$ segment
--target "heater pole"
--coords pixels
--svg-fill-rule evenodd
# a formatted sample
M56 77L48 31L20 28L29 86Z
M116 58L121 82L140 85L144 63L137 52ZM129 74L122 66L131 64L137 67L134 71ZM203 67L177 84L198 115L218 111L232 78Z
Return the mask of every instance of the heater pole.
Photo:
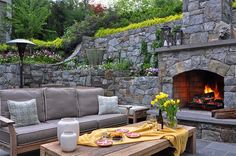
M23 88L23 60L24 54L26 47L27 44L23 43L17 43L18 50L20 59L20 65L19 63L20 67L20 88Z

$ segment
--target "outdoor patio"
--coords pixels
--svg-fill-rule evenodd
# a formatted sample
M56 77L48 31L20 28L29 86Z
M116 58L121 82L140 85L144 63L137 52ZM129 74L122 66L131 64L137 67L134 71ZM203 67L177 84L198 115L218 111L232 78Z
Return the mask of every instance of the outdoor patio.
M227 143L214 142L205 140L198 139L197 142L197 154L188 154L186 153L181 156L235 156L236 154L236 144L232 143L231 144ZM22 154L19 156L30 156L34 155L35 156L39 156L39 151L34 151L36 152L31 152L26 154ZM164 153L166 155L164 156L168 156L168 151L162 151L164 152L154 155L157 156L163 156ZM3 156L10 156L6 152L0 151L0 155Z
M114 156L126 155L185 156L236 156L236 25L236 0L142 0L138 1L130 0L103 1L95 0L74 1L70 0L57 1L53 0L0 0L0 156L65 156L78 155L95 156L99 155Z

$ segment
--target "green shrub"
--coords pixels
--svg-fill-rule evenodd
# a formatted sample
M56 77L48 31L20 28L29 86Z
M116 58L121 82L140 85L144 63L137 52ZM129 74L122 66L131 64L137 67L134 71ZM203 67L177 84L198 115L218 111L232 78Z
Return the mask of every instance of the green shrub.
M0 53L6 52L4 53L6 53L10 51L16 51L17 50L15 46L10 46L6 44L0 44Z
M59 38L54 39L56 40L50 41L44 41L36 39L32 39L32 42L36 44L36 47L34 48L39 49L45 49L43 48L50 49L62 49L63 47L63 39Z
M95 35L95 37L103 37L109 35L118 33L130 30L135 29L146 27L162 23L172 22L171 21L182 19L182 14L178 14L180 15L169 16L164 18L156 18L148 20L138 23L131 24L125 27L115 28L111 28L105 29L101 28L100 31L99 29Z
M24 64L53 64L58 62L59 61L55 59L55 58L47 56L43 56L44 55L40 56L25 56L24 59ZM18 55L15 55L4 57L1 55L0 56L0 64L4 64L9 63L14 64L19 63L20 59Z
M0 47L0 53L3 52L7 51L9 48L9 46L5 44L1 44Z
M19 60L19 56L16 55L3 57L4 56L0 55L0 64L13 63L11 64L19 63L20 58Z
M27 64L53 64L58 62L59 61L53 58L54 57L44 56L33 56L35 57L30 56L26 56L24 59L24 63Z
M130 61L126 60L122 60L119 62L111 63L113 62L106 63L102 65L104 69L110 70L108 69L116 70L120 71L127 70L132 66L132 63Z
M234 3L233 1L232 7L235 8L236 8L236 0Z

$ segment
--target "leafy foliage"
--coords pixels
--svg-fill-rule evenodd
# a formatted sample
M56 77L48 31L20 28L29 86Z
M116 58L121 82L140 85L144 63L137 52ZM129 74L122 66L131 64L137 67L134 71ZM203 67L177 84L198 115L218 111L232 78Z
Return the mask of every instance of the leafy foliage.
M152 67L151 62L152 53L151 55L148 51L147 43L143 41L142 40L141 47L141 54L142 54L144 58L143 63L141 66L141 69L140 74L143 75L145 74L146 69L150 68Z
M118 0L116 4L115 5L115 9L121 17L121 21L120 22L125 21L126 25L139 22L157 17L164 17L181 13L182 11L182 0Z
M35 0L15 0L13 4L11 5L13 17L7 17L7 20L12 23L13 29L13 36L16 38L25 38L29 39L34 37L37 38L41 36L44 31L43 27L46 23L49 13L50 15L49 8L49 4L48 0L39 0L41 1Z
M132 63L130 61L126 60L120 60L122 61L118 61L113 63L114 62L109 62L102 65L104 69L109 70L109 69L114 70L122 71L124 70L128 70L132 65Z
M59 38L54 39L56 40L50 41L45 41L36 39L32 39L32 42L36 44L35 50L36 49L55 49L53 50L58 49L62 49L63 47L63 39Z
M63 36L66 28L74 24L75 21L80 21L84 20L86 15L88 15L87 6L86 2L81 3L77 0L58 0L54 1L51 1L50 8L51 13L49 17L48 18L46 28L53 31L46 33L52 36L54 35L54 38L58 36Z
M32 54L27 54L24 58L24 63L27 64L52 64L60 61L61 60L61 56L50 51L46 50L40 50L42 51L37 51ZM0 55L0 64L11 63L19 63L20 58L16 52L7 52L9 53Z
M111 28L105 29L101 28L100 31L99 29L95 35L95 37L102 37L113 34L122 32L134 29L136 29L150 26L162 23L170 22L176 20L178 20L182 18L182 14L178 14L180 15L169 16L164 18L156 18L149 20L148 20L138 23L131 24L125 27L115 28Z
M9 46L5 44L1 44L0 47L0 53L8 51L9 47Z
M232 5L233 8L236 8L236 1L234 1Z
M68 28L64 36L63 35L64 44L66 51L69 52L73 50L76 46L78 44L82 42L82 37L85 36L94 36L94 35L99 28L105 25L109 25L109 22L110 21L101 19L101 17L94 15L92 16L87 16L85 20L80 22L76 22L75 24Z

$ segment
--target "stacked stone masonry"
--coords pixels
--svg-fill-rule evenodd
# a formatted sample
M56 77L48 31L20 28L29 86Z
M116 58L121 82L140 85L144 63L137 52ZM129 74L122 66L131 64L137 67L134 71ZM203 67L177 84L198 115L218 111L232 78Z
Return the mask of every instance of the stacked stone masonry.
M105 89L105 93L107 96L111 96L115 95L119 97L120 104L143 105L149 106L152 99L155 94L159 91L158 83L158 77L130 77L129 74L130 71L107 71L99 69L84 69L66 70L62 70L59 66L43 65L24 65L24 87L36 88L40 87L45 84L59 84L66 87L76 87L80 86L91 87L101 87ZM0 65L0 89L18 88L19 84L19 65Z
M162 24L158 25L156 25L149 27L142 28L134 30L130 30L125 32L123 32L116 34L94 39L95 38L84 37L82 43L83 47L82 54L85 54L86 49L93 48L105 48L106 52L104 56L104 60L108 58L117 58L120 56L122 60L123 59L127 59L131 61L134 65L134 68L140 67L143 62L143 56L141 53L141 46L143 41L147 43L148 45L148 52L153 54L154 50L152 47L154 41L156 41L156 32L157 28L160 28L164 25ZM179 20L181 21L176 21L164 24L169 26L172 27L177 25L181 26L183 21Z
M173 96L173 77L179 74L187 71L196 70L203 70L212 72L224 77L224 99L225 107L236 107L236 72L235 74L236 68L236 46L220 46L222 47L217 47L201 48L193 50L189 50L173 51L159 53L159 69L160 71L159 76L162 81L162 90L168 93Z
M236 126L228 125L213 124L209 123L194 122L181 120L180 123L180 124L187 125L191 126L196 127L197 131L197 138L207 140L221 142L235 143L236 139Z
M191 43L189 44L200 43L204 43L210 41L218 40L219 36L222 31L228 31L229 35L227 39L231 37L231 29L230 25L232 16L231 9L231 0L184 0L183 13L184 14L183 23L185 38L185 43Z

